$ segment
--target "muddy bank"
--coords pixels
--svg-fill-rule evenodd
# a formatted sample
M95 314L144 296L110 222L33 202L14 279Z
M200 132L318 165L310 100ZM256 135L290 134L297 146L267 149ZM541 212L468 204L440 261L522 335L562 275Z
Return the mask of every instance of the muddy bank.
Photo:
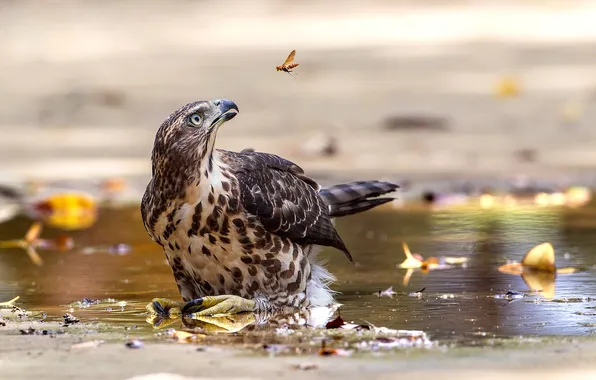
M128 349L121 343L106 343L96 348L74 350L70 349L73 342L78 342L82 337L15 336L12 332L2 331L2 346L0 350L0 370L3 378L34 379L42 378L55 379L85 378L90 379L125 379L146 374L167 373L197 378L295 379L309 376L315 379L343 378L400 379L418 379L436 376L446 379L508 378L513 379L555 379L573 377L577 379L586 379L596 374L596 341L590 340L527 344L523 347L504 349L499 348L435 349L424 351L405 351L348 358L308 356L285 356L273 357L244 350L215 347L197 349L197 345L181 345L173 343L149 343L139 349ZM298 365L311 365L315 368L306 371L294 368ZM83 340L91 340L93 336L85 336Z
M3 308L4 319L0 327L0 372L3 378L34 379L126 379L152 374L154 379L175 379L174 375L202 379L277 379L282 378L295 379L309 376L315 379L342 378L399 379L416 379L438 376L445 379L507 378L516 379L556 379L571 376L579 380L596 374L596 341L593 337L570 338L561 337L521 338L489 341L489 345L457 347L447 344L430 344L395 349L355 350L350 357L334 356L321 356L317 348L320 344L318 339L331 330L312 330L304 336L313 350L293 351L278 351L263 347L262 342L246 339L243 344L215 343L244 333L197 336L195 341L173 339L163 328L143 333L114 324L81 322L67 314L62 318L43 313ZM144 343L133 349L126 344L139 337ZM342 341L336 336L329 346L342 347ZM42 322L39 318L47 318L48 322ZM271 335L280 334L272 329Z

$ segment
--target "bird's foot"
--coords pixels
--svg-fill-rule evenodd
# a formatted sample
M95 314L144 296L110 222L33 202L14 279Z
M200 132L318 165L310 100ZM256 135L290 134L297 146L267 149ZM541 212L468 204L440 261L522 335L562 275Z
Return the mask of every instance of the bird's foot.
M156 328L161 328L171 324L180 317L181 313L182 303L163 298L155 298L145 307L149 314L146 321Z
M234 295L221 295L217 296L207 296L190 301L182 306L181 313L194 319L199 317L227 315L237 314L245 312L252 312L255 310L256 304L254 300L250 300Z

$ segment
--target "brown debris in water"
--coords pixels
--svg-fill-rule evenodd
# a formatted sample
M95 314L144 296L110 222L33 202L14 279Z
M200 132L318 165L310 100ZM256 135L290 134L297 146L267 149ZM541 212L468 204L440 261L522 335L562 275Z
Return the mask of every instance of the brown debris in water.
M319 351L319 356L349 356L353 353L352 352L344 349L339 349L327 348L326 345L326 341L322 339L321 346L321 347Z
M75 324L80 322L80 320L73 315L69 313L68 313L63 316L64 324L64 326L69 326L67 325Z
M327 328L325 329L334 329L339 328L345 325L346 324L341 315L338 315L335 319L328 322L325 327Z

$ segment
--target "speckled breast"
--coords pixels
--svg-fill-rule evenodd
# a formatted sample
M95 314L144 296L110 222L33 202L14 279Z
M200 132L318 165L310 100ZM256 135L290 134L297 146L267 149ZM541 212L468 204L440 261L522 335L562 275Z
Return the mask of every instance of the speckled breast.
M213 191L202 197L195 203L185 203L172 204L166 217L169 221L163 233L164 249L182 297L186 301L203 296L230 294L252 299L259 298L274 306L278 305L303 306L306 297L305 293L306 285L311 275L310 263L302 247L285 238L268 233L255 217L244 213L240 208L231 186L228 192L210 187Z

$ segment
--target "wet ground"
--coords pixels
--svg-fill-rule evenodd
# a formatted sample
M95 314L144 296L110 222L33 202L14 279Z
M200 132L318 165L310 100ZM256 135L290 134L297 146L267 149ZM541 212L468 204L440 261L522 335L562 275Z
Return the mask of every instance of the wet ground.
M356 261L351 265L340 252L325 250L330 269L339 278L333 289L340 291L341 315L345 320L397 329L424 330L431 340L444 344L455 343L459 346L491 344L493 338L526 338L556 336L590 336L596 331L596 283L593 278L596 265L596 208L524 207L487 210L472 208L434 210L419 208L414 210L386 208L338 220L338 228ZM70 252L38 251L44 260L42 267L34 266L22 249L0 249L0 301L20 296L18 305L29 310L41 310L48 314L48 320L62 320L62 315L69 311L84 322L101 322L134 329L136 335L153 339L155 331L146 323L144 306L154 297L179 298L169 267L159 247L150 241L143 228L137 206L101 209L97 222L89 229L71 233L76 247ZM509 260L519 261L530 248L547 240L555 247L558 267L581 267L583 272L557 276L555 297L548 300L529 290L522 277L498 272L497 267ZM413 270L406 286L404 278L408 270L396 268L405 258L401 244L405 240L413 251L424 256L463 256L469 259L466 267L429 271ZM1 225L0 240L19 238L29 228L30 219L18 218ZM85 298L114 300L85 308L76 302ZM509 291L520 292L524 297L511 302L499 297ZM391 286L398 293L392 297L380 297L375 293ZM46 239L63 232L47 228L43 234ZM130 250L118 248L118 243L129 246ZM410 294L423 288L423 292L417 296Z

